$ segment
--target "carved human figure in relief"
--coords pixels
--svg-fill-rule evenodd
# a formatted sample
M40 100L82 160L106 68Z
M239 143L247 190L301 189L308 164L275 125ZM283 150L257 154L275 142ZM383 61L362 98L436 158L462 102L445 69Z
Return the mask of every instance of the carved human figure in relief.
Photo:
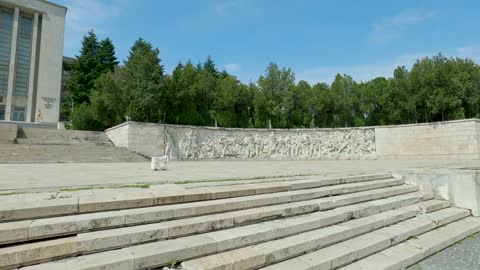
M374 131L372 130L363 130L358 134L356 143L355 147L358 154L371 154L375 152L375 138Z
M165 137L164 141L165 145L165 157L166 155L169 159L173 157L174 146L173 142L172 137L169 132L167 128L166 129L164 133L165 133Z
M181 149L184 154L184 158L195 158L195 151L197 151L197 149L196 136L193 131L189 130L191 131L188 131L179 144Z
M254 139L250 136L245 136L243 139L243 148L245 152L244 151L243 157L249 158L253 158L255 155L255 144Z

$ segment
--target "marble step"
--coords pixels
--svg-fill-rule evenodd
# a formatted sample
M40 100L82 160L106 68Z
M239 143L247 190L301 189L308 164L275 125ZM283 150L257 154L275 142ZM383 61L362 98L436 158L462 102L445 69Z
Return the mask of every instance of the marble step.
M301 215L318 211L321 201L317 200L315 201L301 202L271 206L198 217L137 226L113 229L80 234L74 237L64 238L64 241L52 240L48 240L31 244L18 245L11 248L12 252L9 252L9 248L0 249L0 260L9 260L12 255L26 257L30 254L44 254L49 250L62 250L62 253L56 253L55 257L63 257L119 248L132 245L136 245L148 242L177 238L190 235L231 228L262 221ZM380 211L377 206L381 206L387 208L396 208L415 203L421 198L415 193L415 197L409 196L398 196L372 203L375 207L366 209L373 211ZM34 258L30 261L24 260L15 263L24 265L37 262ZM65 244L69 246L75 244L75 249L68 248L62 249ZM3 258L2 253L8 254ZM43 246L47 247L45 250Z
M109 193L101 193L88 196L55 199L35 200L25 200L20 203L4 198L0 198L0 222L70 215L135 208L192 202L213 200L273 193L281 193L294 197L293 200L304 200L326 196L330 196L344 193L344 190L349 189L353 192L403 184L404 180L392 178L386 178L384 174L360 177L314 180L288 181L212 187L178 190L174 192L158 189L148 189L132 191L116 191ZM297 191L296 193L286 191ZM323 188L315 190L319 187Z
M401 270L418 262L464 239L473 234L480 232L480 218L468 217L463 219L410 239L407 241L394 246L341 268L339 270Z
M332 210L266 222L179 238L132 246L119 250L107 251L25 268L26 269L146 269L168 265L174 260L180 261L240 248L251 245L265 242L331 226L336 229L343 228L338 234L346 235L361 233L365 230L387 226L414 217L420 212L421 206L415 204L407 206L400 200L393 204L394 198L388 198L375 201L337 208ZM20 255L18 247L11 247L0 250L0 262L5 261L4 268L11 268L22 265L49 260L78 252L83 247L76 244L79 238L70 238L62 239L64 247L54 249L46 248L40 243L30 244L28 249L23 248L24 252ZM97 248L102 250L107 242L99 241L98 234L95 239L89 238L89 250ZM338 226L334 225L351 220L356 218L357 225L352 227ZM108 236L109 231L105 231L105 236ZM118 257L120 251L124 256Z
M274 219L282 216L298 214L299 208L304 213L327 210L347 205L405 194L401 199L414 203L426 198L424 193L415 192L419 188L409 185L401 185L392 187L349 193L349 189L344 190L346 194L304 201L300 201L296 203L280 204L278 198L262 195L220 200L145 208L133 209L116 211L32 220L3 223L0 223L0 244L16 243L60 236L76 234L84 232L152 223L198 216L242 210L247 213L246 209L258 216L257 219ZM270 205L275 205L279 207L269 207L276 210L263 210Z
M298 270L323 269L327 270L336 269L381 251L411 238L413 239L424 233L434 230L452 222L460 220L469 216L470 212L464 209L448 208L433 213L425 214L409 220L356 237L324 248L318 250L283 262L271 265L261 269L270 270L276 269L281 270L294 269ZM265 264L276 263L284 258L270 257L267 250ZM199 268L184 267L185 270L191 270ZM255 248L260 250L260 245ZM438 208L442 205L438 203ZM201 268L206 270L210 268ZM288 255L296 255L291 253Z

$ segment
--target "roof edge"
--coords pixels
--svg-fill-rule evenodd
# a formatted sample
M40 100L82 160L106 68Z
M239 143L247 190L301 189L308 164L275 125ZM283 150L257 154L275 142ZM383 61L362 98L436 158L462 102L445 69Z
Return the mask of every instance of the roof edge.
M43 3L58 7L64 9L65 9L65 13L68 9L68 8L59 4L46 0L36 0L42 2L43 2Z

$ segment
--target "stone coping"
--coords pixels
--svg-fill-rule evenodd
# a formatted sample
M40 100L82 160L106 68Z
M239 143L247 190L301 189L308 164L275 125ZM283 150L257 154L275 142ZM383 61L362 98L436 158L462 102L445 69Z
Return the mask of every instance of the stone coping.
M468 119L434 122L432 122L409 124L394 125L376 126L355 127L337 128L296 128L292 129L284 128L286 129L276 128L269 129L267 128L236 128L218 127L204 126L182 125L152 123L129 121L120 124L110 128L106 129L105 132L111 131L122 127L128 125L151 126L160 126L176 128L184 128L203 129L210 130L241 131L269 132L274 131L289 131L293 132L298 131L324 131L347 130L365 129L388 128L408 127L425 126L435 126L453 124L457 123L472 122L480 123L480 119L476 118L472 118Z

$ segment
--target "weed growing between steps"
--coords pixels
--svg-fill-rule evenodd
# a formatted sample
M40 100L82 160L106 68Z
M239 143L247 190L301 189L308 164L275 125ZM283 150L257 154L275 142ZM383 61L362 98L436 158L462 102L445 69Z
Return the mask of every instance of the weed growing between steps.
M87 186L68 188L63 188L59 190L62 191L66 191L70 192L75 191L92 190L99 189L115 189L130 188L134 188L149 189L151 185L149 184L128 184L130 185L126 185L106 186Z
M6 193L0 193L0 196L7 196L14 195L25 194L22 192L8 192Z
M220 178L216 179L194 180L183 180L175 182L173 183L176 184L180 184L178 185L186 184L201 183L216 182L245 181L254 180L258 180L282 178L299 177L314 176L318 176L318 174L294 174L293 175L289 175L267 176L263 176L247 178ZM282 180L277 180L280 181L287 181L290 179L284 179Z

